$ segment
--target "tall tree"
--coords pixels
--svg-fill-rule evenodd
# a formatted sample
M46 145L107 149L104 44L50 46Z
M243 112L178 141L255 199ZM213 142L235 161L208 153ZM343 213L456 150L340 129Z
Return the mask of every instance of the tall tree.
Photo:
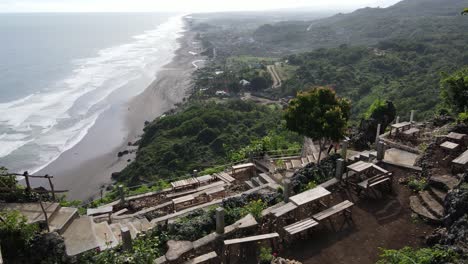
M454 114L457 114L464 111L468 110L468 67L464 67L451 75L444 75L441 81L441 93L444 103L447 108L451 109Z
M319 151L318 164L320 161L322 152L328 142L341 140L346 135L347 122L350 115L351 104L349 100L337 96L335 91L328 87L319 87L309 91L299 93L295 99L291 100L285 113L285 117L288 129L289 129L319 142Z

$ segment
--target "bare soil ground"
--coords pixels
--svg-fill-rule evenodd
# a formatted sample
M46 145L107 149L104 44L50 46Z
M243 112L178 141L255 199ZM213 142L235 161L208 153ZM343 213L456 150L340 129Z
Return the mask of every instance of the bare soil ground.
M398 179L410 175L406 172L393 167L389 169L394 172L393 193L384 193L382 197L377 198L362 197L358 199L353 191L344 190L333 194L333 205L347 199L354 202L353 215L354 224L350 226L345 225L339 229L344 221L343 215L334 216L333 222L337 231L333 230L329 223L322 223L317 230L312 232L307 240L297 241L290 245L280 256L310 264L316 264L358 263L362 264L375 263L378 259L380 253L379 248L399 249L405 246L420 247L424 246L424 237L432 231L434 227L420 221L413 220L411 216L412 212L409 206L409 197L413 193L405 186L398 184Z

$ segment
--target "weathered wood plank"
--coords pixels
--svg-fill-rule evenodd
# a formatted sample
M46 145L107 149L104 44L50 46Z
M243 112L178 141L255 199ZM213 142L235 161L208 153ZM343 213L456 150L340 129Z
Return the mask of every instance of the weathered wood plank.
M234 239L226 240L224 242L225 245L230 245L244 243L249 242L258 241L276 238L279 238L279 234L277 233L269 233L271 234L266 234L254 236L247 237Z
M331 194L329 191L324 188L320 186L318 186L314 188L306 191L294 196L290 197L290 201L299 206L309 203L329 195Z

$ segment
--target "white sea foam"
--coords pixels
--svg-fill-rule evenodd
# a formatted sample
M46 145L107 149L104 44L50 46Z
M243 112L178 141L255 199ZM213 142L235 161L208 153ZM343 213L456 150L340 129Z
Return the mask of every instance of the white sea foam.
M0 131L5 134L0 135L0 164L3 158L10 158L25 148L30 152L34 149L32 157L22 169L37 170L45 166L57 158L60 154L76 145L87 133L99 117L111 103L108 99L112 93L134 81L145 84L141 87L132 87L133 94L137 95L154 80L156 71L171 60L179 46L176 40L182 33L183 21L181 16L177 16L160 25L155 29L133 37L133 42L100 50L96 57L74 60L76 67L69 76L59 81L52 87L47 87L46 92L33 94L18 100L0 104Z

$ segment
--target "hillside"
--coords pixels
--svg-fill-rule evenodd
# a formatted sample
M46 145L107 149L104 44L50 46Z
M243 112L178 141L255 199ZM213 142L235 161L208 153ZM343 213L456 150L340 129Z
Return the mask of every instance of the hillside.
M434 35L467 32L468 26L468 21L459 15L465 6L467 1L459 0L405 0L387 8L363 8L348 14L338 14L328 18L307 22L283 22L261 26L254 32L253 37L257 43L269 51L278 50L287 53L291 53L310 50L323 47L336 47L342 44L357 45L371 45L383 40L402 37L410 39L423 38Z
M253 142L259 140L268 135L269 139L270 149L287 149L293 146L297 148L302 139L297 134L287 131L282 121L282 115L280 110L276 105L264 106L238 100L226 101L228 102L217 103L210 101L189 103L185 108L176 113L157 119L145 128L145 132L141 140L135 161L130 164L118 175L118 180L130 183L135 183L184 176L195 169L200 170L231 162L235 153Z

